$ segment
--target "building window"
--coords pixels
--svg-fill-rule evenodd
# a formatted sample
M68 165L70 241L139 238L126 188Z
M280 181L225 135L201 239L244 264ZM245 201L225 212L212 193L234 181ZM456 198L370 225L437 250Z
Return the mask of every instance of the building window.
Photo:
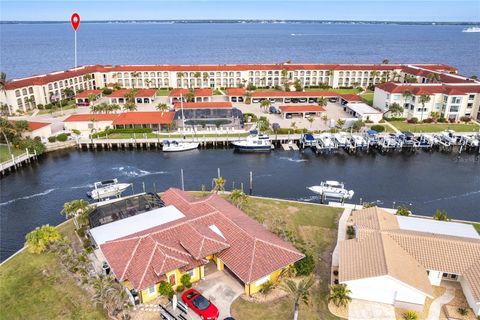
M189 274L190 278L194 278L195 276L195 269L190 269L192 270L188 270L187 273Z
M469 100L472 100L476 97L474 96L476 95L472 94L470 95L469 96Z
M450 112L458 112L459 110L459 106L455 105L457 106L452 106L454 105L450 106Z
M451 103L456 104L462 103L461 102L461 97L452 97L451 102Z
M20 95L20 90L16 90L15 93L16 97L19 97Z
M156 289L155 285L151 285L153 286L149 286L148 289L148 294L151 295L155 294L156 293Z

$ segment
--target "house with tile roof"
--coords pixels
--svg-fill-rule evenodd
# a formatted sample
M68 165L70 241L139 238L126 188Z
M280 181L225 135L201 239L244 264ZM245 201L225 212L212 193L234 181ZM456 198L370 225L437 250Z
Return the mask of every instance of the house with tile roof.
M136 289L142 302L150 301L159 295L159 286L162 281L169 281L175 289L178 286L182 275L188 273L194 283L206 277L206 264L212 264L219 270L225 270L242 284L247 295L257 293L267 281L275 281L283 270L305 256L290 244L270 232L263 226L221 197L213 194L201 199L195 199L189 194L178 189L171 188L162 195L163 207L91 228L90 232L97 247L97 251L109 265L116 279L130 290Z
M460 283L469 305L476 315L480 315L480 237L472 225L410 217L399 217L376 207L353 211L348 223L355 228L355 239L339 241L339 255L338 278L339 283L346 284L351 291L352 298L391 304L398 308L422 310L426 299L433 296L433 286L440 286L442 281L455 281Z

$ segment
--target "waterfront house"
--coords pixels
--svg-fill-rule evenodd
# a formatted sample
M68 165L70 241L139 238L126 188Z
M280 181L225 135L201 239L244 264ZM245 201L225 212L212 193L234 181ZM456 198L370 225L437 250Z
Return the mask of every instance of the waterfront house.
M112 124L115 129L132 128L150 128L154 131L158 131L167 130L171 124L173 120L175 113L173 112L151 111L145 111L140 112L125 112L120 114L113 120Z
M82 135L87 136L92 133L103 131L108 128L113 128L113 122L118 116L118 114L75 114L71 115L64 120L64 128L67 130L76 130L80 131Z
M95 89L93 90L85 90L77 94L74 98L77 106L89 106L91 101L89 101L89 99L90 95L94 95L96 100L100 99L102 96L102 90Z
M106 205L99 206L91 215L89 232L96 247L95 254L107 262L117 280L129 289L137 292L143 303L150 301L159 296L159 285L161 281L169 281L175 289L180 284L181 275L189 273L194 283L208 276L208 270L214 269L222 270L241 283L247 296L258 292L267 281L275 281L283 270L305 256L290 244L282 240L220 196L213 194L197 200L186 192L171 188L163 194L161 200L154 194L144 194L110 202Z
M231 102L223 101L218 102L186 102L182 103L178 102L174 103L175 117L178 126L182 126L182 113L184 117L186 126L199 126L199 129L207 127L215 128L220 126L239 127L242 125L243 115L241 111L236 108L234 108Z
M371 121L376 123L383 119L383 113L379 111L364 103L360 103L347 103L344 107L344 111L356 118L365 121Z
M35 138L38 137L43 141L45 142L47 138L51 136L52 135L51 124L52 123L42 122L38 122L28 121L28 130L22 133L22 136L25 137Z
M355 228L355 239L339 241L339 255L338 278L339 283L346 284L351 291L351 298L390 304L402 309L423 310L426 298L433 298L433 286L440 286L443 281L459 282L469 305L476 315L480 315L480 237L472 225L420 218L396 216L381 209L374 207L353 212L348 223Z
M438 112L440 116L450 121L458 121L462 116L480 119L480 83L475 82L463 83L448 83L450 84L441 83L409 84L389 82L377 85L374 93L373 106L382 110L387 111L389 106L394 103L397 103L404 108L403 116L410 119L414 117L420 120L429 118L431 112ZM420 101L421 95L426 95L431 99L423 105Z
M281 113L283 118L285 119L294 116L299 116L303 118L305 118L311 116L321 117L322 115L325 111L325 109L320 106L316 105L285 105L279 107L280 113Z
M113 83L127 89L136 88L140 89L177 87L188 88L208 87L212 88L235 87L250 84L260 87L273 87L288 82L300 81L303 86L316 86L325 85L335 88L345 86L358 86L365 87L385 81L391 80L396 76L400 82L414 69L416 73L420 69L428 73L436 72L441 73L440 80L446 83L465 81L453 74L458 70L450 66L439 64L408 65L404 64L303 64L282 63L278 64L240 64L204 65L91 65L8 81L5 87L5 95L0 96L0 101L9 105L11 114L20 110L25 111L34 107L39 104L46 104L65 97L64 88L71 88L76 94L81 90L99 89ZM171 95L170 102L175 102L180 95L176 97ZM198 72L202 72L202 77L198 79Z

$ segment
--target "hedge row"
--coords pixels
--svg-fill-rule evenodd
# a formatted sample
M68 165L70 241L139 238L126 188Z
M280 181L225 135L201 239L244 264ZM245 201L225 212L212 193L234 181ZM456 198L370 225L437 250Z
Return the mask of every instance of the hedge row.
M91 135L92 139L93 138L105 137L108 133L108 135L118 133L152 133L152 128L126 128L124 129L109 129Z

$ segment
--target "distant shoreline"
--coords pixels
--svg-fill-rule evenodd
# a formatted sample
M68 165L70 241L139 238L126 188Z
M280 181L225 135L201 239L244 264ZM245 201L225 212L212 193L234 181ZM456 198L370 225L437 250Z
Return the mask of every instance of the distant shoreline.
M235 19L225 20L206 19L204 20L98 20L82 21L82 23L128 24L209 24L340 24L363 25L434 25L471 26L480 25L480 21L476 22L467 22L423 21L369 21L347 20L272 20L268 19L264 20ZM59 24L70 23L70 21L0 21L0 24Z

